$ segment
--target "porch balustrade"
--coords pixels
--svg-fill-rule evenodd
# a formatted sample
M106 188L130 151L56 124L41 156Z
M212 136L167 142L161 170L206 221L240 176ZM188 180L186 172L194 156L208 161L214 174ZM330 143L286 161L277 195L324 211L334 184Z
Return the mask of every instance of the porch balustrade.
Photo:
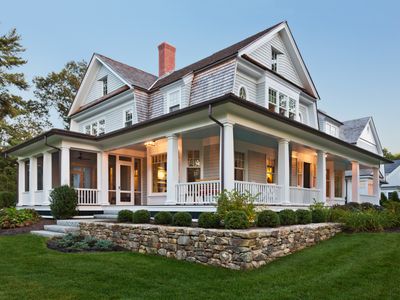
M176 200L177 204L212 204L216 203L215 197L219 194L221 189L221 185L219 180L215 180L211 181L207 181L186 183L180 183L176 184Z
M282 192L283 188L281 185L271 184L239 181L235 181L235 190L241 193L245 193L247 190L251 195L256 196L256 200L255 204L282 204Z
M290 192L290 204L309 205L314 203L315 202L322 202L322 195L321 190L317 189L304 188L300 187L291 187L289 188Z
M98 205L99 203L98 198L99 200L99 192L97 189L81 188L75 188L78 198L78 205Z

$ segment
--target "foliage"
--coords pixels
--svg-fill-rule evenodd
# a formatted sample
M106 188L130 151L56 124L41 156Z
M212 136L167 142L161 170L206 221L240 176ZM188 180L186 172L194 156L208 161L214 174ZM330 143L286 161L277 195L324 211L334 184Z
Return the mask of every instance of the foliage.
M130 210L122 210L118 212L118 216L117 218L118 222L132 222L133 220L133 215L134 215L132 211Z
M133 223L137 223L141 224L150 223L150 220L151 216L149 211L147 210L138 210L133 213L133 219L132 217Z
M400 153L398 153L392 154L387 148L383 148L383 156L388 159L391 160L395 160L400 159Z
M77 194L74 188L68 186L68 185L65 185L54 188L50 195L50 207L52 215L55 219L66 219L71 218L76 215L77 211L78 199Z
M171 213L166 211L161 211L157 213L156 213L154 217L154 222L155 224L164 225L170 225L172 222L172 218L173 218Z
M312 214L310 210L300 209L299 209L295 211L296 215L297 224L308 224L312 222Z
M279 212L279 217L281 226L282 225L291 225L296 224L296 214L293 210L289 209L284 209Z
M198 219L198 226L204 228L219 228L221 225L221 221L220 217L217 213L209 212L201 212Z
M374 205L372 203L366 202L364 202L360 204L361 211L362 210L364 210L375 209Z
M355 232L368 231L381 231L387 228L391 228L393 224L393 215L387 212L382 212L374 210L368 210L364 211L353 212L349 211L345 212L341 219L345 229Z
M256 214L254 202L257 196L254 196L248 191L241 193L235 190L229 192L225 190L217 196L217 213L219 214L221 219L224 219L228 212L233 211L243 211L246 215L249 222L254 222Z
M34 95L49 108L53 108L57 111L59 115L64 121L65 128L69 128L68 112L71 106L87 68L87 63L84 61L71 61L66 63L66 64L62 70L58 72L50 72L47 76L43 77L38 76L33 79L33 82L35 86Z
M315 209L311 211L312 213L312 222L315 223L323 223L327 221L328 219L328 212L330 211L323 209Z
M190 213L188 212L178 212L173 215L173 217L172 224L175 226L185 226L187 227L192 225L192 217Z
M12 228L29 226L39 221L40 217L35 210L29 209L24 209L18 210L13 207L11 208L5 208L0 210L0 228L6 229L8 228Z
M261 211L257 216L257 220L256 222L258 227L275 227L279 226L280 222L278 213L275 212L271 210L263 210L265 211Z
M97 239L93 237L89 236L84 236L77 234L72 233L68 233L68 234L62 237L57 237L50 240L48 244L49 246L54 245L53 247L64 250L87 251L109 251L114 249L114 245L111 241L107 240Z
M379 204L382 206L384 206L385 202L389 201L388 200L387 195L386 197L385 193L381 192L381 195Z
M400 202L400 199L397 191L393 191L390 196L390 199L389 200L397 202Z
M226 213L224 221L224 225L226 229L244 229L249 228L250 225L247 214L242 210L234 210Z
M16 205L16 194L12 192L0 192L0 208L15 207Z

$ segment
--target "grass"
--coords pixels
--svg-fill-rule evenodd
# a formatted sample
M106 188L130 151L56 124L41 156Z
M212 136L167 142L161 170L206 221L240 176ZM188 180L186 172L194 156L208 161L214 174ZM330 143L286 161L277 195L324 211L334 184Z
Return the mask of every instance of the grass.
M7 299L400 299L400 253L399 249L400 233L382 233L370 234L341 234L316 246L278 260L257 270L243 272L205 266L158 257L127 252L105 253L84 253L66 254L47 249L43 238L30 235L0 236L0 299Z

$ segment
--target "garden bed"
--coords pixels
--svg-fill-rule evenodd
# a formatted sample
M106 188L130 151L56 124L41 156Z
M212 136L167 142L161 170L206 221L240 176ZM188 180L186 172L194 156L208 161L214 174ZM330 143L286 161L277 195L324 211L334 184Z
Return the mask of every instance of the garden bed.
M29 226L12 228L6 229L1 229L0 227L0 236L3 235L12 235L28 233L31 231L36 230L42 230L44 229L44 225L52 225L56 223L56 221L51 219L41 219L36 223Z

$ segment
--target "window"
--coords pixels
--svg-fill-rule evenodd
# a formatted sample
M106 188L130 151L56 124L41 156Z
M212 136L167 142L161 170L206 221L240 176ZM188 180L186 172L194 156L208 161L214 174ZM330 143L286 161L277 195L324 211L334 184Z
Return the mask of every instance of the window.
M95 123L92 123L91 128L92 133L91 134L95 136L98 134L97 127L97 122L93 122Z
M102 80L102 90L103 96L108 94L108 79L106 75L105 77L100 80L101 82Z
M124 126L127 127L132 125L133 123L133 109L129 109L125 111L124 116Z
M25 162L25 171L24 169L25 176L24 180L25 186L25 192L29 192L29 188L30 182L29 183L30 175L30 161L28 160L26 161Z
M89 124L90 125L86 125L85 128L85 134L86 134L90 135L91 133L91 125Z
M43 190L43 156L39 156L38 158L37 156L37 190L39 191Z
M289 118L293 120L295 119L296 111L296 100L292 98L289 98Z
M244 181L244 171L245 161L245 157L244 153L240 152L235 152L234 171L234 179L240 181Z
M112 204L116 204L116 156L114 155L109 155L108 158L108 181L109 199L109 203Z
M172 112L177 110L180 109L181 99L181 93L180 89L168 93L167 97L168 103L168 112Z
M52 188L54 188L60 186L60 151L57 151L52 153Z
M247 99L247 97L246 88L243 86L241 86L239 90L239 97L245 100Z
M271 50L271 67L272 71L277 72L277 68L278 56L280 53L280 52L273 48Z
M105 134L105 120L103 119L99 121L98 124L98 135L102 135Z
M269 110L274 112L276 111L277 99L277 91L273 89L270 88L269 91Z
M330 198L331 193L330 189L331 191L331 186L330 181L331 183L330 173L328 169L326 169L326 197L329 198Z
M187 182L195 182L201 179L201 171L200 164L201 166L200 157L200 151L198 150L188 150L187 155L188 164L187 173Z
M163 193L167 192L167 153L162 153L164 154L160 154L152 156L152 192L157 193Z
M75 150L70 150L70 185L75 188L80 188L97 189L97 153Z
M91 124L84 126L84 132L85 134L94 135L102 135L106 133L105 128L105 119L102 119L98 121L95 121Z
M337 136L338 134L338 127L328 122L326 122L325 130L327 134L334 136Z
M285 94L279 93L279 114L286 116L287 116L287 112L288 98Z
M297 186L302 187L303 185L303 162L299 160L298 159L297 175Z
M266 163L266 182L269 183L274 183L275 181L275 159L269 158L267 158Z
M335 183L334 181L335 187L334 196L337 198L341 198L343 197L342 192L343 194L343 172L341 171L335 171Z

